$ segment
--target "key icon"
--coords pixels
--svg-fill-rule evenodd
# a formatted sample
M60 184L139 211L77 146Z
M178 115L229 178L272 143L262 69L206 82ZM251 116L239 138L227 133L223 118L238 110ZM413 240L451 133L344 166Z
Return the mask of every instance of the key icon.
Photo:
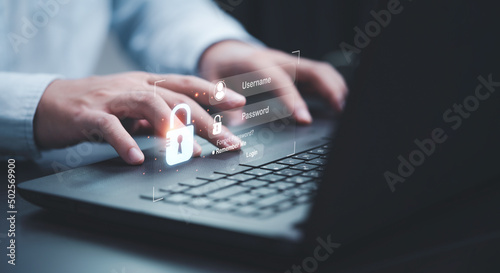
M179 149L178 147L178 154L182 154L182 147L181 143L182 145L183 136L181 135L179 135L177 139Z

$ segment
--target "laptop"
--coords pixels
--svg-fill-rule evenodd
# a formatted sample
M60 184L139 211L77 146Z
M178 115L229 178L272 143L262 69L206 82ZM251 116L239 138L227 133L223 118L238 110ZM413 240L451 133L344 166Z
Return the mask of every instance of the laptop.
M206 241L267 254L288 257L304 254L310 255L317 245L327 245L326 251L340 251L342 247L358 241L368 234L404 218L421 209L482 184L498 175L498 159L500 132L497 121L499 115L498 72L498 59L494 53L499 47L499 41L492 41L487 33L494 33L491 9L470 6L475 4L446 1L429 8L429 4L408 2L402 14L394 15L391 23L361 51L361 62L356 72L344 113L339 117L316 115L312 126L295 126L287 117L253 127L254 133L278 128L262 147L257 142L251 150L205 155L171 167L163 160L165 151L157 146L145 151L146 160L142 166L128 166L117 158L19 184L20 194L28 201L49 209L84 215L137 228L195 241ZM456 109L455 104L466 104L467 118ZM256 160L242 160L248 152L261 155ZM201 143L204 150L214 149L207 143ZM455 6L453 11L446 9L450 5ZM420 20L423 13L427 20Z

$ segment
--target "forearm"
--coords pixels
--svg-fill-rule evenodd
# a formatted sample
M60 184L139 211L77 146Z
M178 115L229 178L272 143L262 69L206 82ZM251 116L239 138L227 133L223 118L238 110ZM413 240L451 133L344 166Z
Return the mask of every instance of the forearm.
M217 42L228 40L236 40L254 43L261 43L245 31L239 23L219 9L212 1L204 0L171 0L167 1L122 1L114 6L114 27L117 31L121 41L134 58L138 62L144 67L148 67L156 73L174 72L184 74L197 74L198 63L204 51Z

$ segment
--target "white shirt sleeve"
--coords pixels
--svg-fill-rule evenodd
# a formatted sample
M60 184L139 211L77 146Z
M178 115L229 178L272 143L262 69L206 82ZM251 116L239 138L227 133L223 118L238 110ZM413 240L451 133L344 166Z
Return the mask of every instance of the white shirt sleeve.
M197 74L198 61L205 50L212 45L223 40L237 40L259 44L261 43L247 33L238 22L223 12L211 0L110 0L111 10L111 25L117 32L122 43L130 55L145 68L149 65L156 73L168 73ZM51 43L43 43L49 36L38 35L31 40L29 45L37 45L38 51L29 51L26 44L22 56L27 56L25 62L19 61L12 71L21 71L26 73L16 72L8 72L12 66L7 59L3 61L3 72L0 73L0 157L4 155L35 158L40 155L34 139L33 120L40 99L47 86L54 80L61 76L54 74L43 74L27 73L32 71L46 71L33 66L29 58L43 53ZM74 48L70 51L89 52L88 43L92 38L76 40L81 42L82 48ZM99 36L105 33L94 26L88 28L79 38L89 34ZM61 67L67 67L67 59L53 61ZM83 53L79 53L76 58L93 58ZM6 33L11 30L0 28L0 33ZM67 73L56 69L51 69L55 73ZM58 25L54 23L54 28L45 28L46 31L53 30ZM55 35L50 37L60 37Z
M39 151L34 141L33 121L38 103L44 91L51 82L61 76L46 74L30 74L6 72L0 72L0 109L0 146L0 155L21 156L31 158L35 158L39 156Z
M218 8L216 4L208 0L122 0L113 2L113 26L125 48L138 63L144 67L154 68L153 72L164 73L196 74L199 60L205 50L212 45L223 40L238 40L258 44L262 44L246 32L238 22Z

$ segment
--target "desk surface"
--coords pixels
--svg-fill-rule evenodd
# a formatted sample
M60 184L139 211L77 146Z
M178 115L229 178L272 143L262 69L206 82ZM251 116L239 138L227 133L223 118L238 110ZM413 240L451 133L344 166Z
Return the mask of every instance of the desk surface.
M205 253L192 248L179 249L178 247L160 244L153 244L148 240L142 240L140 231L128 235L115 232L118 227L107 223L89 219L81 220L46 211L27 202L17 195L16 246L16 267L9 266L5 257L8 225L6 221L2 220L0 234L1 272L89 272L124 273L147 272L284 272L292 266L278 270L253 262L238 262L213 253ZM318 272L500 272L500 264L497 257L500 252L500 183L493 182L480 188L472 190L411 217L365 238L359 244L343 247L328 260L319 264ZM62 157L68 151L61 150L48 155L37 164L25 162L18 162L16 168L18 176L18 183L51 172L40 167L48 164L50 156ZM0 204L7 204L7 187L0 187ZM5 175L8 163L2 162L0 169ZM105 150L103 158L113 156L112 152ZM89 164L92 160L84 159L78 164ZM2 209L2 219L6 219L6 209Z

